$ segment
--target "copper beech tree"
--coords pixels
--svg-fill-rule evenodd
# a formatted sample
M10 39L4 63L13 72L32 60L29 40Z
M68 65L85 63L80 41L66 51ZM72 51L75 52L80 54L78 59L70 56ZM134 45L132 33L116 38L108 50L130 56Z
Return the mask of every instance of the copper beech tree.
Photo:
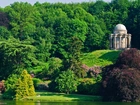
M115 64L108 66L103 69L103 76L102 80L103 86L103 99L106 101L124 101L128 102L129 101L131 102L140 101L140 51L134 48L132 48L128 50L124 50L120 55L117 60Z

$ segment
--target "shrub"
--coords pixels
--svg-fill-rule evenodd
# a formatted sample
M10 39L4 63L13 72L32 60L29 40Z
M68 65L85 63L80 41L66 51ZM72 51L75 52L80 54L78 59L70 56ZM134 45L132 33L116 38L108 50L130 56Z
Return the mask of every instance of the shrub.
M68 71L64 71L60 74L58 78L57 77L55 81L57 84L57 88L60 92L64 92L68 94L71 92L76 91L77 91L77 87L78 83L76 78L74 77L76 77L73 71L69 70Z
M7 99L13 99L16 93L15 94L16 85L15 85L18 79L18 75L14 74L12 74L12 75L8 77L8 78L5 82L5 86L6 90L2 96L2 98Z
M50 93L51 92L57 92L60 91L56 88L58 84L54 81L56 80L52 80L48 85Z
M126 67L129 68L135 68L139 69L140 67L140 51L134 48L129 49L131 50L124 50L119 56L116 62L115 66L121 68L125 67L126 69Z
M32 79L30 75L28 74L26 70L23 70L21 74L19 79L18 80L16 84L16 90L15 88L16 95L15 93L15 98L18 99L24 98L28 96L35 96L35 92Z
M39 83L43 82L38 78L33 78L33 80L32 78L35 89L37 89L37 88L39 84Z
M133 48L133 49L123 51L118 58L116 63L113 65L108 66L103 69L103 82L102 80L103 86L103 99L107 101L140 101L140 54L139 50Z
M83 64L82 67L86 72L88 77L98 77L99 73L100 75L102 71L102 69L100 66L96 66L88 67L87 65Z
M45 91L43 90L47 91L49 90L49 88L48 83L40 83L39 85L38 83L37 90L40 90Z
M77 88L77 92L80 94L94 95L100 95L101 89L100 91L101 87L101 82L97 82L94 80L90 78L85 78L81 81L80 82Z

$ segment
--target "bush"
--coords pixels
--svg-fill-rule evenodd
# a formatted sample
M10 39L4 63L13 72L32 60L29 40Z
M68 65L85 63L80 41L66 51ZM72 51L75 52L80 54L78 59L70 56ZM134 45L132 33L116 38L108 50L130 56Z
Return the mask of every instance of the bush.
M49 89L48 83L40 83L39 85L38 83L37 90L48 91Z
M103 77L102 81L103 85L103 99L106 101L140 101L140 54L139 50L135 49L129 49L131 50L126 50L122 52L118 58L116 63L113 65L108 66L104 68L103 73Z
M6 90L2 96L2 98L7 99L13 99L16 93L15 91L16 87L16 83L18 79L18 75L14 74L12 74L12 75L8 77L8 78L5 82L5 86Z
M116 62L115 66L119 68L125 68L123 67L127 68L125 67L130 68L135 68L139 69L140 67L140 51L134 48L129 49L131 50L124 50L119 56Z
M100 75L102 71L102 67L98 66L96 66L88 67L87 65L83 64L82 67L86 72L87 73L87 77L98 77L98 75Z
M58 79L57 77L55 81L57 84L57 88L60 92L64 92L68 94L71 92L76 91L77 91L77 87L78 83L77 79L74 77L76 77L73 71L69 70L68 71L64 71L60 74L59 75Z
M35 96L35 92L32 79L30 75L28 74L26 70L23 70L21 74L19 79L18 80L16 84L16 86L15 93L16 91L15 97L16 99L20 99L24 98L28 96Z
M81 81L80 82L80 83L77 88L77 93L81 94L92 95L100 95L101 89L101 82L97 82L94 80L90 78L86 78Z
M58 84L54 81L56 80L52 80L48 85L50 93L51 92L57 92L60 91L56 88Z
M35 89L37 89L37 88L39 84L39 83L43 82L38 78L33 78L33 80L32 78Z

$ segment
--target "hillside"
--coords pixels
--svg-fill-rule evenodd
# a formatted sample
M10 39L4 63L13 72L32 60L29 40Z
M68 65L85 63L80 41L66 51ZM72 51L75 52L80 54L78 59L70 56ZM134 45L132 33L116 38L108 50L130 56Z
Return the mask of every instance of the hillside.
M104 66L109 65L115 62L117 58L121 51L117 50L97 50L95 51L94 51L90 53L85 53L83 54L81 59L83 64L87 64L86 65L91 67L92 66L96 65L100 66Z

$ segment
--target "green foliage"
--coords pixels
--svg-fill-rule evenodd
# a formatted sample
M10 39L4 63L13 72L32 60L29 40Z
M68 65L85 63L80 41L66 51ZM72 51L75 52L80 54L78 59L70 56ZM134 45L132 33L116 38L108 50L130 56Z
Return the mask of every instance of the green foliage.
M52 79L57 77L60 72L60 68L62 67L62 60L58 58L50 58L48 62L49 63L49 67L47 73L46 74L48 78Z
M5 82L5 84L6 90L2 96L2 98L7 99L13 99L16 93L15 92L16 87L16 83L18 79L19 75L15 74L11 74L7 79Z
M2 79L6 79L9 75L16 72L16 73L20 73L22 71L20 70L24 68L25 67L29 67L33 65L31 64L36 64L37 61L33 52L35 51L35 47L31 45L27 44L25 44L25 43L15 39L11 37L11 39L7 40L2 40L0 43L0 56L1 54L0 61L0 69L1 77Z
M59 73L59 77L57 77L55 81L57 84L58 85L57 88L60 92L64 92L68 94L71 92L77 91L78 80L77 82L74 72L70 70L66 70L68 71L63 71L60 75Z
M33 79L33 84L35 88L36 89L39 83L42 82L39 78L33 78L32 81Z
M119 55L121 51L107 50L97 50L95 51L94 51L90 53L84 53L82 57L81 58L82 63L87 65L91 67L92 66L96 66L94 65L99 66L103 66L101 67L112 64L116 62L117 58Z
M8 29L4 27L0 26L0 39L8 39L11 35L10 31L8 31Z
M52 57L53 58L49 58L48 62L40 64L40 65L30 69L32 70L33 68L33 71L35 74L37 78L44 79L53 79L57 77L59 73L62 66L62 60L61 59Z
M11 31L13 35L15 38L19 38L21 40L25 39L30 35L31 35L35 32L35 28L36 28L34 24L34 19L35 15L33 18L33 14L35 10L34 9L31 4L30 4L26 2L27 3L20 2L16 2L13 4L11 4L11 6L6 8L6 13L9 15L10 19Z
M16 99L20 99L24 98L28 96L35 96L35 92L33 82L31 76L26 72L28 71L24 70L23 71L20 76L20 77L17 82L16 85L15 93L16 91L15 97Z
M101 91L101 85L102 85L100 81L102 80L97 81L95 77L95 79L93 78L85 78L81 80L80 81L80 82L77 88L77 92L80 94L94 95L100 95Z
M35 30L37 31L34 35L33 37L34 41L34 45L37 49L35 53L36 53L36 56L38 60L45 62L48 60L51 54L50 51L52 47L52 44L54 40L54 35L51 34L50 29L46 29L45 27L39 27Z
M75 71L73 72L77 75L75 76L82 77L86 76L86 74L82 67L82 64L80 60L81 54L81 50L83 46L81 40L78 40L80 39L76 37L72 37L70 43L69 41L68 57L64 59L64 69L69 69L73 71Z

